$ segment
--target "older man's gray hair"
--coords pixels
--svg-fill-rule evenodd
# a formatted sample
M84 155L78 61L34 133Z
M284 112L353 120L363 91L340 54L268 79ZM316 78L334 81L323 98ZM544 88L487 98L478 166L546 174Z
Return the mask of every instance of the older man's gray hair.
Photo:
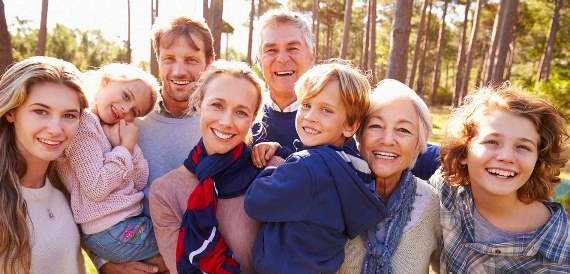
M259 33L257 57L261 58L263 40L262 39L262 32L268 25L277 23L278 24L291 24L300 30L304 39L306 45L311 52L314 53L314 37L307 21L302 14L288 10L284 9L278 9L274 10L271 10L265 13L260 19L258 24L256 28L258 33Z

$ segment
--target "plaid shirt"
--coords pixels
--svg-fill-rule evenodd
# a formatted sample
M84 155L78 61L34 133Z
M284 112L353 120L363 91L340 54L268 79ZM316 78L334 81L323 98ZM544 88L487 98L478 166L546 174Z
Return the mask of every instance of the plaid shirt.
M439 170L437 176L433 176L429 181L440 191L441 207L440 215L444 241L444 245L441 257L441 273L570 273L570 229L565 211L560 204L552 202L543 203L553 212L547 223L534 234L523 235L519 236L512 242L497 244L478 243L474 241L473 209L474 205L470 189L462 187L451 187L445 183Z

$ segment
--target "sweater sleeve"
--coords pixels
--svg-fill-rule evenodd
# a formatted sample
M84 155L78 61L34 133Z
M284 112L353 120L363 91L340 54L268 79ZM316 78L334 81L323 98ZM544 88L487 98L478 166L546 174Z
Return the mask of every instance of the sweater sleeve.
M104 199L118 187L124 183L124 179L133 168L132 156L126 148L122 146L118 146L107 152L101 144L102 140L107 140L105 136L101 136L94 125L88 122L80 127L73 141L65 151L65 155L68 159L72 169L75 174L83 194L88 198L94 201L98 202Z
M293 154L284 164L276 168L269 168L263 171L252 183L246 194L244 205L246 213L252 218L262 222L278 222L297 221L301 220L307 207L312 200L315 194L315 187L312 174L304 162L303 164L303 158Z
M133 152L133 165L132 180L134 184L135 189L142 191L146 185L148 180L149 174L149 169L147 160L144 157L141 149L139 145L135 145Z

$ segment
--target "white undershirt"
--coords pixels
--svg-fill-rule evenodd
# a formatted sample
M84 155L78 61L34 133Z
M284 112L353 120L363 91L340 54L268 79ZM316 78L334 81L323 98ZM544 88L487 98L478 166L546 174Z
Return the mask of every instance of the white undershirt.
M83 261L80 250L80 236L77 226L74 221L68 202L63 194L52 186L47 178L44 186L40 188L33 188L21 187L23 198L26 200L28 212L28 225L30 237L31 251L31 274L50 273L57 273L68 274L85 273Z

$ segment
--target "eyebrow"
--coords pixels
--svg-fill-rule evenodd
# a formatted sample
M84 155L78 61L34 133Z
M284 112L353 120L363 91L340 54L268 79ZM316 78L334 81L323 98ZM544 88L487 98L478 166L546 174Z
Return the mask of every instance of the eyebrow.
M297 45L302 45L301 41L300 41L294 40L296 41L290 41L286 43L286 46ZM278 44L276 43L265 43L263 46L263 48L267 48L276 46Z
M227 101L224 99L219 97L215 97L211 99L210 98L209 102L216 101L221 101L225 103ZM251 112L251 110L248 106L242 105L241 104L237 106L237 108L244 109L245 109Z
M525 137L520 137L516 139L519 140L523 142L529 143L535 146L536 147L538 147L538 143L533 140ZM504 136L498 133L491 133L490 136L500 137Z
M395 122L398 123L405 123L409 124L414 125L414 122L406 119L401 119ZM383 121L385 120L380 117L381 116L375 115L371 115L371 117L367 120L370 120L374 118L378 119L379 120Z
M34 103L29 106L38 106L48 109L53 109L47 105L40 103ZM70 112L79 113L80 111L76 109L68 109L63 112Z

